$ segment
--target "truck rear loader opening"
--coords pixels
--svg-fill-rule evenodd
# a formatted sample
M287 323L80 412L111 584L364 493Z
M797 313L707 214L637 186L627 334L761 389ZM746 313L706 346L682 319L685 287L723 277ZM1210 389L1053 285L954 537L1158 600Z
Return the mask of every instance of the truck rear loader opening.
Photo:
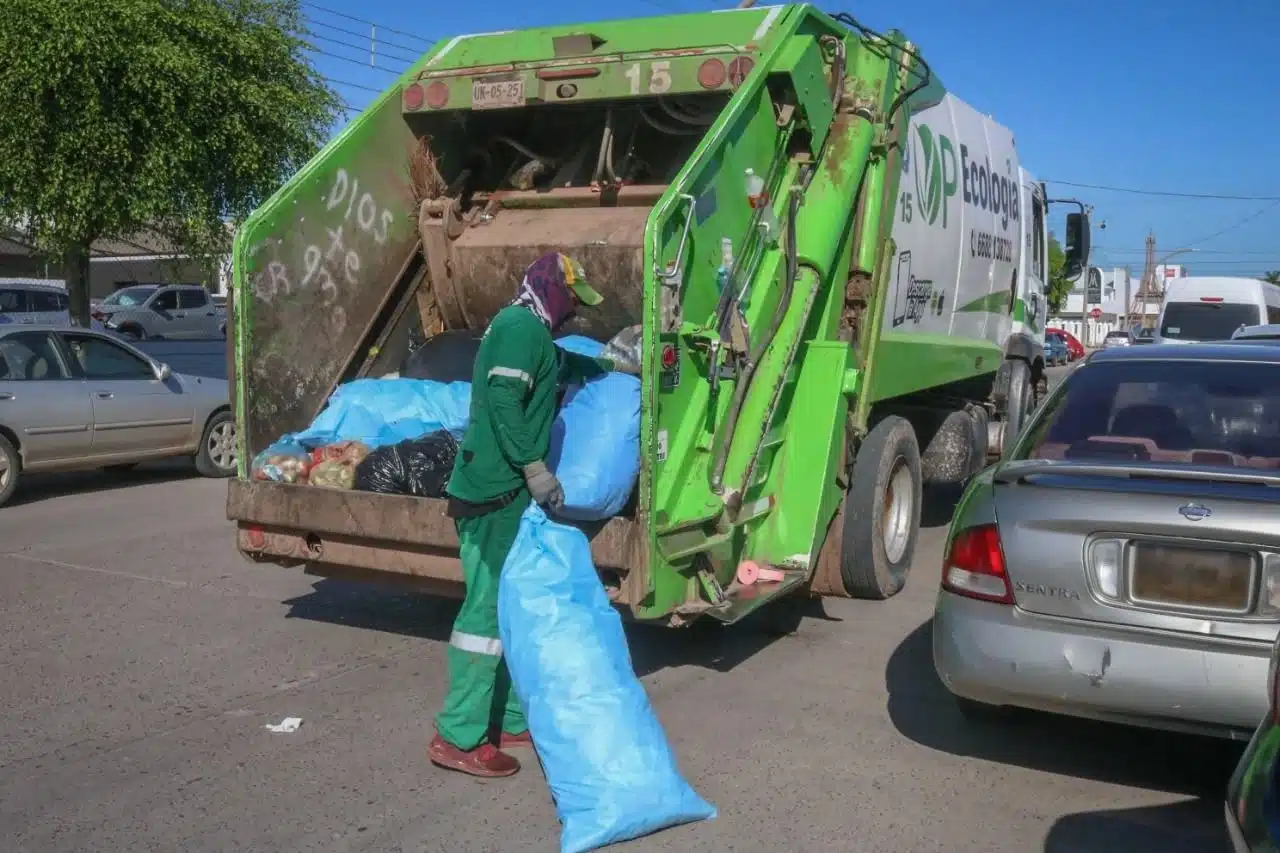
M922 482L959 482L986 464L989 423L1017 425L1034 394L1043 332L1043 240L1029 240L1048 199L1017 163L1011 135L949 95L900 34L878 34L793 4L462 37L442 44L354 122L239 230L236 238L235 397L244 453L227 501L241 551L255 559L307 565L316 574L403 582L458 595L457 542L442 501L249 480L246 461L280 435L307 426L334 387L351 378L395 372L412 339L446 330L480 330L511 297L525 265L548 249L576 256L607 301L561 330L602 339L643 323L641 473L636 495L625 515L587 528L597 568L614 601L631 617L680 625L705 615L733 623L770 600L807 593L886 598L904 585L918 529ZM978 171L1001 169L1002 204L956 193L955 157L961 150ZM737 568L748 563L777 569L782 580L746 586L737 582ZM970 244L1013 247L982 259L967 253ZM748 200L747 170L763 179L763 194Z

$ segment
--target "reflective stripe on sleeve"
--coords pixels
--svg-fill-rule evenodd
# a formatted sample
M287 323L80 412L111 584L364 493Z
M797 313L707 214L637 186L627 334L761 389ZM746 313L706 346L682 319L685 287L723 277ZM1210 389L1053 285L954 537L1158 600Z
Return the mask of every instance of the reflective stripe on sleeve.
M522 381L531 387L532 385L532 377L526 372L519 369L497 366L490 369L488 376L491 378L495 376L514 379Z
M450 636L450 644L459 650L475 654L494 656L501 656L502 652L501 640L497 638L487 638L482 636L455 631Z

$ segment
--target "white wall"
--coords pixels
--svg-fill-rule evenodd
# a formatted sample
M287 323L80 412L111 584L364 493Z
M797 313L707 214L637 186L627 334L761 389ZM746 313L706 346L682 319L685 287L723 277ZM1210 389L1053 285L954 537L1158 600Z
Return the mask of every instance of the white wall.
M1060 312L1049 320L1049 325L1070 332L1086 346L1100 346L1102 341L1109 332L1123 327L1132 291L1136 289L1136 281L1125 268L1116 268L1109 270L1099 270L1101 277L1101 300L1096 302L1086 302L1087 294L1083 274L1076 282L1076 287L1068 295ZM1089 314L1095 309L1100 309L1102 316L1095 321Z

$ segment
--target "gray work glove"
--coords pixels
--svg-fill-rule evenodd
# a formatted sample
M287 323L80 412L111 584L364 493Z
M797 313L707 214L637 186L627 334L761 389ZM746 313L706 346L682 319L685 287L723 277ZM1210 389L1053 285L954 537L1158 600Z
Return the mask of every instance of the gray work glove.
M640 373L639 366L627 360L617 359L603 359L609 363L611 372L615 372L639 377Z
M526 483L534 501L545 508L555 511L560 510L564 504L564 495L562 485L542 461L537 461L524 466L523 473Z

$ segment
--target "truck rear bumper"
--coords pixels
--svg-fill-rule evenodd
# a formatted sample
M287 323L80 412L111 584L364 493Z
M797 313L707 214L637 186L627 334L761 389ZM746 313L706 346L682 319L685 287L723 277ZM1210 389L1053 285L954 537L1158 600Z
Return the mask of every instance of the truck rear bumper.
M462 597L462 577L456 532L441 500L232 478L228 485L227 517L237 525L237 548L252 560L308 565L308 572L322 576L407 584L438 594ZM643 527L632 519L614 518L601 524L580 525L591 541L592 558L611 597L620 604L636 604L645 594Z

